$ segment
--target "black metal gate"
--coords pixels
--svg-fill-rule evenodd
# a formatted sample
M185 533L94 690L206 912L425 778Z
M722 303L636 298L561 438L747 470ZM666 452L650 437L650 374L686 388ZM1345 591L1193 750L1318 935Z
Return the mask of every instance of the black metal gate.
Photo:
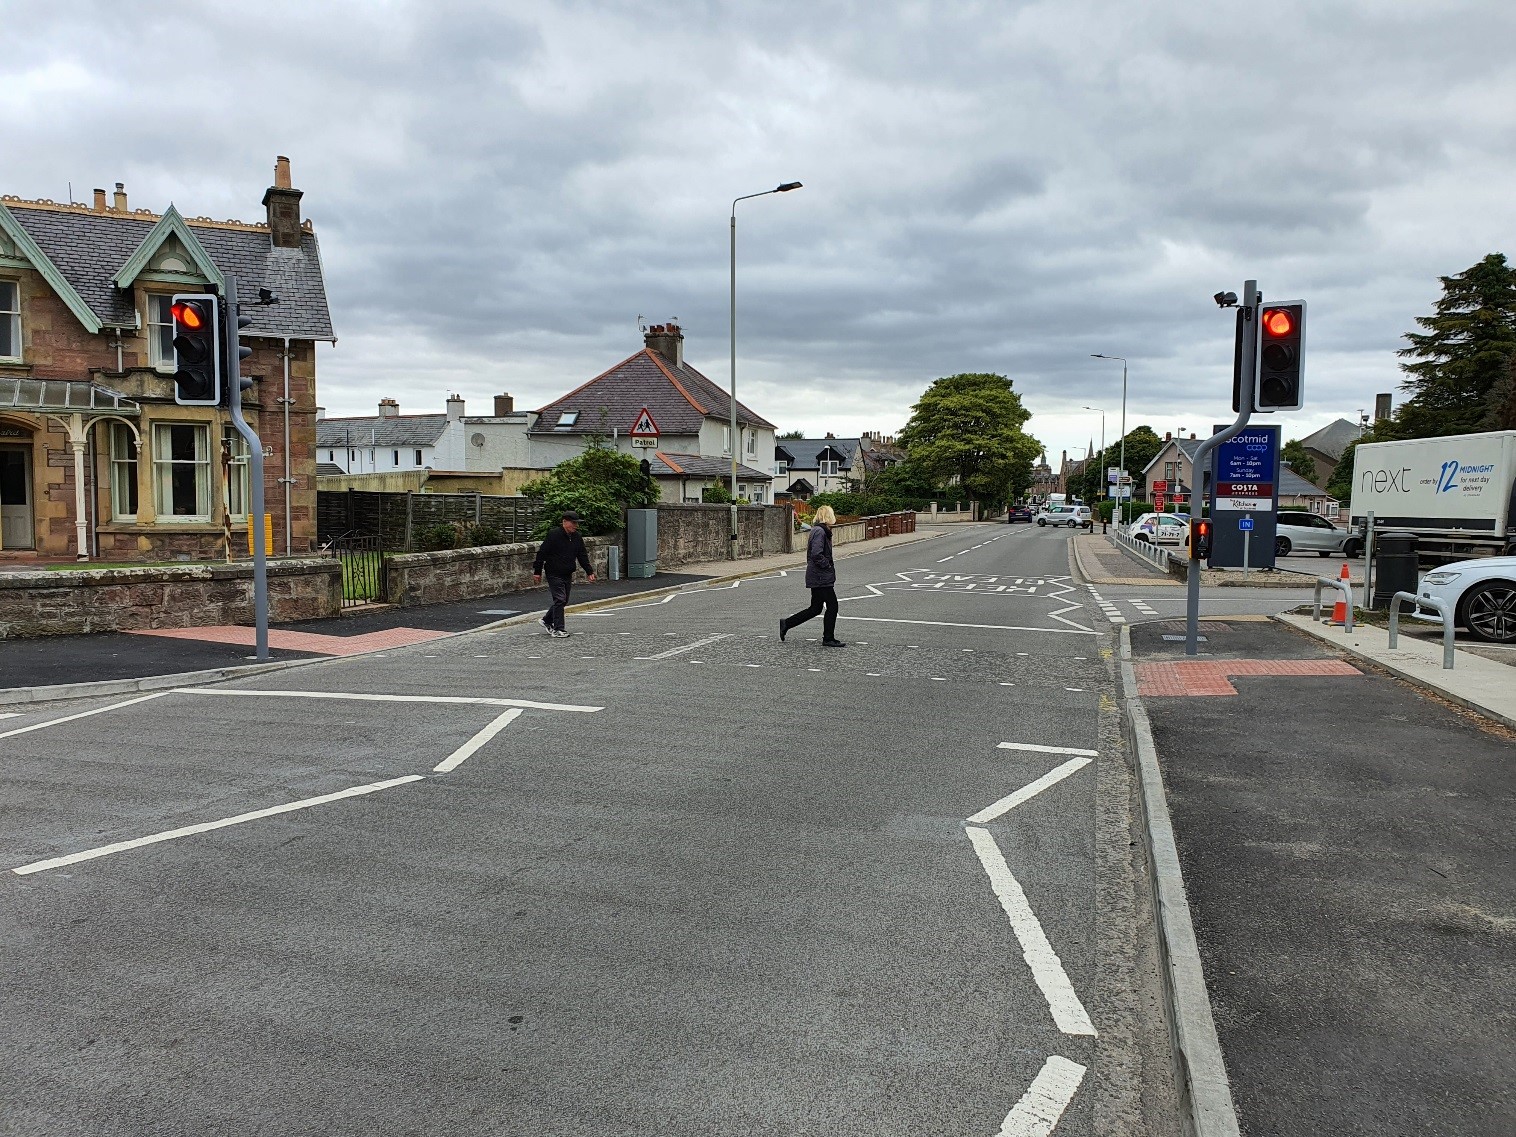
M349 533L333 539L330 548L341 564L343 593L342 606L349 607L384 600L386 593L386 558L379 535L367 536Z

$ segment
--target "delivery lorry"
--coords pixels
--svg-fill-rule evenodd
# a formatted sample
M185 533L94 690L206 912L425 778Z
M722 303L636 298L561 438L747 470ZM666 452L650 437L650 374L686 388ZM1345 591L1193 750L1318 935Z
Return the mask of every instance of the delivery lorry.
M1354 533L1344 550L1351 556L1362 555L1368 513L1373 512L1375 534L1391 531L1416 533L1420 552L1439 556L1516 555L1516 431L1495 432L1362 444L1355 448L1350 513Z

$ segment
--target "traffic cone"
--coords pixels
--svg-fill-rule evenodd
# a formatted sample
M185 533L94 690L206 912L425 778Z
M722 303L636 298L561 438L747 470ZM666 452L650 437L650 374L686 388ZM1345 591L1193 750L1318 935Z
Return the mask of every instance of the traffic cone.
M1345 600L1340 599L1335 603L1331 623L1340 626L1345 625L1347 617ZM1348 564L1344 562L1341 569L1340 580L1347 582L1350 578Z

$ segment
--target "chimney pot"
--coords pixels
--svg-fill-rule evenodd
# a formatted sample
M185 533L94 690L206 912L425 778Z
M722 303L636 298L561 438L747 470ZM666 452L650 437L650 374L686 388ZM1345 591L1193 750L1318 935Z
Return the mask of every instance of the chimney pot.
M683 356L683 336L681 328L676 323L652 325L644 335L645 347L656 352L676 367L682 366Z
M287 156L277 156L276 161L274 187L282 189L292 189L290 161Z
M514 401L512 396L507 393L494 396L494 417L504 417L514 413Z
M93 208L95 212L105 212L107 208L107 204L106 191L102 188L95 188L93 192Z
M119 212L126 212L128 209L128 198L124 188L124 182L115 182L114 204L113 208Z

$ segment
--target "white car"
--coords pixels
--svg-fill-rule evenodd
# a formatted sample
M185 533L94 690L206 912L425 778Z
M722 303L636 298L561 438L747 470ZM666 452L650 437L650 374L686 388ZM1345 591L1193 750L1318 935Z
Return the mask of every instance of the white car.
M1280 510L1277 515L1275 550L1276 557L1288 555L1292 552L1315 552L1322 557L1329 557L1334 553L1343 552L1351 535L1325 518L1303 510Z
M1447 603L1457 625L1465 627L1474 638L1488 642L1508 644L1516 643L1516 556L1497 556L1451 563L1428 573L1423 579L1417 591L1418 596L1438 599ZM1412 614L1421 619L1440 620L1434 609L1418 610Z
M1091 508L1084 505L1070 505L1055 503L1041 507L1034 519L1039 526L1060 525L1072 528L1084 527L1092 528L1093 524Z
M1182 545L1187 541L1188 525L1187 515L1150 513L1139 516L1128 529L1128 535L1135 540L1151 544L1165 545L1169 544Z

